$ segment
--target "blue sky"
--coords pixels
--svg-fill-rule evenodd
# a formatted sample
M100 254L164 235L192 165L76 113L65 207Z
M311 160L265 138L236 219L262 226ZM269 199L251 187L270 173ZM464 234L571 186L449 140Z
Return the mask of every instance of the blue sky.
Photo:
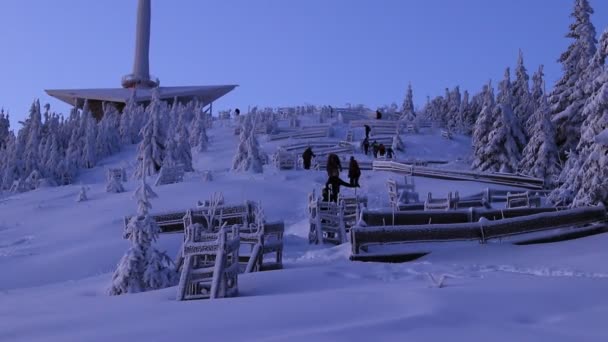
M565 37L574 0L240 0L152 0L151 72L160 78L162 85L239 84L239 88L218 102L215 108L245 108L249 105L272 106L309 103L338 105L363 103L372 107L393 102L401 104L408 81L413 83L416 105L420 107L428 96L442 95L445 88L457 86L476 92L490 79L501 79L505 67L515 65L519 47L524 51L527 69L532 73L542 62L549 86L558 78L561 70L556 60L570 42ZM45 95L43 88L62 88L118 87L121 76L131 72L133 54L136 0L1 0L0 5L0 106L10 110L13 122L24 117L33 99L40 98L43 103L49 102L55 110L67 113L67 107ZM599 34L608 26L608 0L590 0L596 12L592 19Z

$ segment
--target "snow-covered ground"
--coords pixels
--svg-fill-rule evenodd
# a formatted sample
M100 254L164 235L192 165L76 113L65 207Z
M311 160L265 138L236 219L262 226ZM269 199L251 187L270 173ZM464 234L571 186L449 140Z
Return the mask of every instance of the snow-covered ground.
M184 183L156 187L159 198L152 200L153 212L187 208L219 191L223 192L226 202L261 201L268 219L286 221L284 270L241 275L239 281L239 298L177 302L175 287L146 293L110 297L106 293L115 266L128 247L128 242L122 239L123 217L134 213L136 208L131 192L136 186L134 180L126 184L127 193L111 194L105 192L105 168L123 165L132 171L135 156L135 145L103 161L99 167L83 173L78 181L89 187L89 201L75 203L81 185L44 189L0 198L0 341L178 341L186 339L237 341L438 341L450 339L474 341L607 341L608 290L608 236L602 235L553 244L526 246L502 244L474 245L447 245L414 262L399 264L349 262L350 246L308 246L307 194L325 183L325 171L278 171L269 165L261 175L237 174L228 171L237 145L232 126L217 125L210 132L210 151L194 156L196 173L188 174ZM408 150L402 157L450 160L450 167L467 167L471 139L459 136L450 141L441 138L439 132L424 132L420 135L402 136ZM387 206L386 179L401 176L364 170L359 191L369 197L370 207ZM488 185L471 182L454 182L418 178L415 183L422 196L430 191L438 195L457 190L463 196L478 192ZM176 254L182 238L179 233L161 236L159 246L172 256ZM260 136L261 146L270 154L283 142L266 143ZM202 171L213 171L213 182L202 182ZM445 278L443 288L436 287L430 277Z

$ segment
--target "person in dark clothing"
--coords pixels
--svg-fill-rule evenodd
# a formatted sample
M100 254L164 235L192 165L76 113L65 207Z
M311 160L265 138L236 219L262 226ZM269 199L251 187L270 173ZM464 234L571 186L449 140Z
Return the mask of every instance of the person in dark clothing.
M359 187L359 179L361 175L361 171L358 163L354 157L355 156L351 156L349 166L348 176L350 180L350 185L352 186Z
M385 148L384 144L380 144L378 148L378 154L381 156L385 156L386 152L386 148Z
M342 170L341 162L339 158L336 154L332 153L328 155L326 170L327 170L328 177L335 176L339 176L339 174Z
M378 156L378 151L379 147L377 141L374 140L373 144L372 142L372 149L374 157L375 158L379 157Z
M369 137L369 135L371 131L371 127L368 125L364 125L365 129L365 135L367 140Z
M313 157L316 157L311 148L312 147L308 147L302 154L303 162L304 169L309 170L311 165L311 161Z
M239 116L240 115L240 111L237 107L235 110L235 116Z
M377 109L376 114L376 119L379 120L382 118L382 114L379 109L378 111Z
M362 145L364 150L365 155L368 155L370 145L369 142L368 138L366 137L363 141Z
M346 182L339 178L339 176L330 176L327 181L325 187L326 189L330 190L329 197L329 201L337 203L338 198L340 190L340 186L344 186L352 188L357 187L350 184Z
M329 189L327 186L323 188L322 193L322 201L325 202L329 202Z
M394 152L391 146L389 146L386 150L388 160L389 159L393 159L394 153Z

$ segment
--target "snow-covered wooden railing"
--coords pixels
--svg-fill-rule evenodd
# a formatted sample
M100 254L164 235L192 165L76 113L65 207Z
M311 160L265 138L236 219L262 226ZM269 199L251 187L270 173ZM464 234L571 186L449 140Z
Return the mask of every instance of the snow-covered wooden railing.
M371 151L371 145L374 141L378 143L379 144L384 144L386 148L392 146L394 133L393 135L377 135L371 136L369 137L370 149Z
M273 134L268 136L268 140L271 141L287 139L303 139L320 138L327 137L331 136L331 127L322 127L316 128L304 128L298 131L281 133L277 134Z
M451 140L453 136L452 137L452 133L449 130L443 129L442 128L441 133L442 137L446 139Z
M283 246L284 224L281 220L281 222L263 222L260 224L254 224L247 227L242 226L239 230L240 240L241 245L245 245L249 246L249 255L240 255L241 273L247 273L261 271L281 269L282 265Z
M389 202L390 206L396 210L399 210L399 206L402 204L407 204L419 202L419 194L415 190L414 178L406 175L404 178L404 184L400 186L395 180L391 179L387 180L387 189L389 198Z
M238 296L239 250L240 243L238 229L234 227L229 229L223 227L218 233L203 233L199 231L203 227L192 225L187 228L186 235L187 239L184 243L183 250L184 261L179 282L177 300L210 299Z
M340 145L340 141L336 140L311 140L309 141L300 141L293 143L279 146L279 149L284 151L291 152L303 152L306 148L311 147L313 150L321 148L328 148L338 146Z
M432 197L432 193L429 192L427 195L427 199L424 203L424 210L448 210L455 209L459 200L459 195L457 191L453 197L452 192L448 192L447 198L440 198L440 199Z
M457 170L437 169L425 167L421 167L392 161L381 161L375 160L373 163L373 171L386 171L399 173L423 177L467 181L473 181L496 184L508 185L531 189L542 189L544 185L543 179L514 174L465 171Z
M540 196L531 196L529 191L524 192L514 193L508 192L506 196L506 203L507 201L506 208L529 207L538 207L541 205Z
M562 228L579 229L587 229L586 225L593 224L605 225L607 219L605 206L600 206L558 210L551 208L536 208L508 209L501 212L509 214L504 218L492 216L492 210L479 210L435 212L412 212L396 214L387 212L384 216L364 211L362 215L361 225L352 228L350 234L352 246L352 260L365 260L364 253L369 246L388 244L404 244L417 242L478 241L482 243L490 240L514 237L514 242L522 243L529 239L538 239L541 233L545 232L550 235L571 233L557 230ZM407 222L407 225L387 225L386 221L391 220L399 222ZM380 219L382 226L372 226ZM532 213L527 215L518 214Z
M314 191L308 196L309 204L308 208L309 212L309 222L310 226L309 237L309 243L314 244L325 243L340 244L347 241L350 228L355 225L358 219L360 211L367 207L367 197L361 197L339 196L338 203L330 202L326 202L316 196Z
M354 120L350 122L350 128L364 127L365 125L369 126L372 130L377 129L390 129L393 135L398 131L400 131L403 127L403 122L395 120Z

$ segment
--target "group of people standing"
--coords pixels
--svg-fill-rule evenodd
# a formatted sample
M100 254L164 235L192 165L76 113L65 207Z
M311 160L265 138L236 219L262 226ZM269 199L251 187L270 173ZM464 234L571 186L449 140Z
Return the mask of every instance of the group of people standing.
M328 155L326 168L328 179L323 190L323 197L324 201L328 201L337 202L341 186L352 188L360 188L359 179L361 175L361 171L358 163L354 156L351 156L348 169L348 177L350 182L346 182L340 178L340 174L343 170L339 156L333 153ZM302 154L304 169L308 170L311 166L312 158L316 156L309 146Z
M364 125L365 129L365 134L366 136L362 143L362 145L365 155L368 155L371 146L374 158L378 158L378 156L382 157L386 156L387 159L392 159L394 155L394 151L391 146L386 147L384 144L380 143L380 144L375 140L370 145L369 139L369 135L371 131L371 127L368 125Z

